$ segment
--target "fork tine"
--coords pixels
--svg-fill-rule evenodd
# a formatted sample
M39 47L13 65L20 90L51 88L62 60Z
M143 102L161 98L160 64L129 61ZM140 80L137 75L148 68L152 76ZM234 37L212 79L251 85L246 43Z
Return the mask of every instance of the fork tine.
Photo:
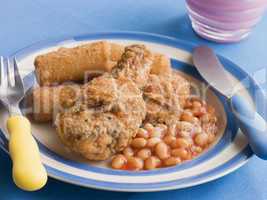
M23 85L23 81L20 75L18 68L16 57L13 59L14 67L14 73L15 85L19 85L22 86Z
M0 84L1 86L4 85L4 76L5 78L4 73L5 75L4 66L4 59L1 55L0 58Z
M12 73L11 70L11 68L14 68L10 65L10 61L8 57L6 60L8 61L6 61L7 63L7 70L6 68L7 74L7 83L9 84L6 84L10 87L12 87L12 81L11 77L13 77L11 73Z

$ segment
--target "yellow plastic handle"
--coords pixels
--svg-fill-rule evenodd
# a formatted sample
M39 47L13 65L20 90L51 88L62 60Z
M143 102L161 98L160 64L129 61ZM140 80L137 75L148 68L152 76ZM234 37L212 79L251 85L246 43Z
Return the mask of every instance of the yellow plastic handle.
M42 163L40 158L39 149L37 144L31 133L31 125L28 119L22 116L13 116L8 119L7 123L7 127L10 135L9 144L9 150L13 163L13 179L16 185L20 188L24 190L30 191L34 191L40 189L46 184L47 180L47 173Z

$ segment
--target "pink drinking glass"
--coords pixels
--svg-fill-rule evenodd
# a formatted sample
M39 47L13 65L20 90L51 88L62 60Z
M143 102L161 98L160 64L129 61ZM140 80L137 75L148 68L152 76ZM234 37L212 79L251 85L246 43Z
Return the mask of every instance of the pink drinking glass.
M267 0L186 0L187 4L187 7L194 31L199 35L204 38L218 42L236 42L248 36L252 29L260 20L267 6Z

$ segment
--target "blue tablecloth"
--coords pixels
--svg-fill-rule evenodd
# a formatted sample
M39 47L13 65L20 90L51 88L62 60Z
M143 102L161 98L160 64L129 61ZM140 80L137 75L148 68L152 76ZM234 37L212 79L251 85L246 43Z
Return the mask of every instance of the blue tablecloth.
M188 18L186 15L185 4L183 0L153 0L149 1L141 0L118 0L114 1L106 0L89 1L81 0L59 0L55 1L49 0L7 0L9 1L0 0L0 55L9 55L18 49L37 41L53 37L75 35L98 31L116 31L121 30L142 31L162 34L189 41L201 44L207 44L211 46L219 52L232 60L244 69L255 76L266 90L267 66L266 60L267 56L267 15L265 15L262 21L255 29L249 38L240 43L223 45L210 42L204 40L195 35L190 26ZM145 193L127 193L109 192L84 188L64 183L50 178L45 188L40 191L31 193L22 191L13 184L11 176L11 163L9 158L4 152L0 150L0 200L19 200L54 199L60 200L77 199L151 199L155 200L159 199L176 199L189 200L193 199L204 200L227 199L232 200L236 199L249 200L253 199L260 200L267 200L267 163L254 157L244 166L231 174L210 183L205 184L187 189L163 192Z

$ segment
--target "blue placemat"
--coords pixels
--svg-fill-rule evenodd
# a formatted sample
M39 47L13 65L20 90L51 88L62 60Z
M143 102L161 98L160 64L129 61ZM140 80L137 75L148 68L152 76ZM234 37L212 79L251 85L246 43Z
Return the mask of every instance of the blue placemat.
M150 1L138 0L120 0L112 1L108 0L88 1L78 0L74 1L66 0L28 0L20 1L10 0L8 1L0 0L0 55L8 55L18 49L40 40L55 37L74 35L98 31L116 31L121 30L142 31L162 34L201 44L208 44L214 48L220 53L229 58L256 77L263 87L267 88L266 80L267 76L266 49L267 45L267 15L265 15L262 21L255 29L249 38L240 43L223 45L209 42L202 39L195 35L190 26L186 13L184 1L170 0L154 0ZM67 199L107 199L111 200L128 199L151 199L155 200L168 199L176 199L189 200L193 199L204 200L227 199L232 200L236 199L249 200L253 199L262 200L267 200L267 162L262 161L255 157L248 162L244 167L225 177L209 183L187 189L165 192L143 193L128 193L108 192L83 188L60 182L50 178L46 187L40 191L31 193L22 191L16 188L11 179L11 163L9 158L4 152L0 150L0 200L12 200Z

